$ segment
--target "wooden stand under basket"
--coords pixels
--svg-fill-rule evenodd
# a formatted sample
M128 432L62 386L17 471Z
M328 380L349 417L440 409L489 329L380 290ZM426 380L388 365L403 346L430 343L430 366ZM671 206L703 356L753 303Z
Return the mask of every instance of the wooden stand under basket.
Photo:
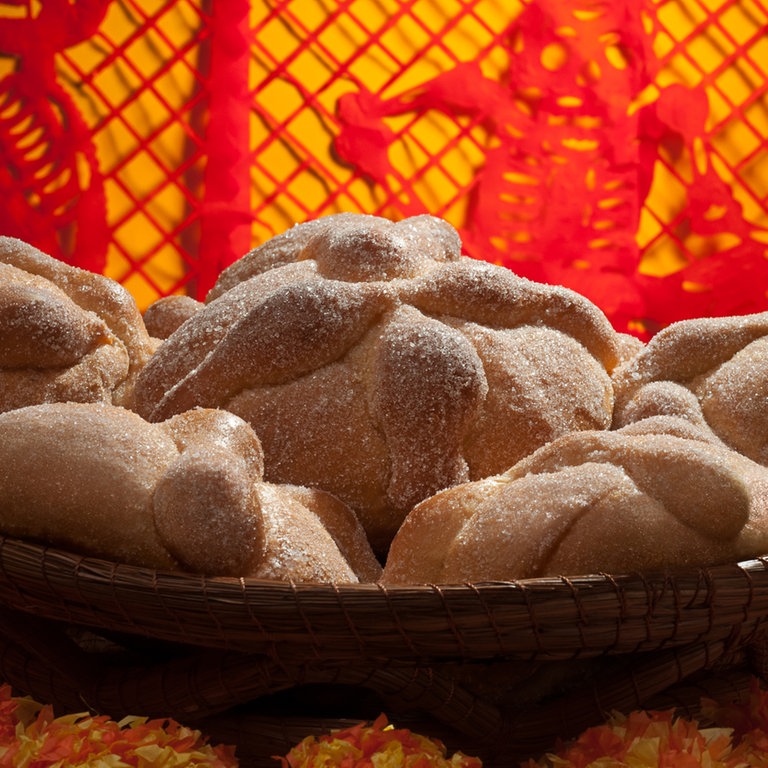
M293 584L159 572L79 556L27 542L0 537L0 677L17 691L52 705L63 714L88 710L119 718L127 714L172 718L202 730L215 741L235 744L242 766L269 766L303 737L387 714L393 723L443 740L449 750L480 756L487 768L509 768L604 719L609 711L655 706L695 707L702 694L744 695L752 675L764 676L768 602L768 559L666 573L588 576L463 585L406 586Z

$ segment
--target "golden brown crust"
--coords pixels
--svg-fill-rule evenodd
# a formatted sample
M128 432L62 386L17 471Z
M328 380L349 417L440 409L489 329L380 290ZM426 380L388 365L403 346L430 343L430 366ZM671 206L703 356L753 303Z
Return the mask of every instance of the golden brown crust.
M145 369L137 385L136 410L153 421L196 406L226 408L251 423L265 447L265 478L272 482L321 487L357 510L375 549L381 554L412 505L442 488L501 471L548 440L575 429L608 428L614 399L609 373L619 360L619 339L603 314L585 298L565 289L531 283L502 268L464 257L457 232L445 221L426 215L395 222L372 216L346 214L300 225L260 247L230 268L204 307L165 341Z
M620 338L597 307L580 295L564 287L538 283L519 277L509 270L467 258L462 258L435 269L404 286L401 299L432 316L459 318L472 323L492 328L550 327L572 337L578 342L610 372L620 360Z
M64 294L46 281L0 262L0 363L3 369L40 368L45 369L69 367L76 364L94 347L108 341L109 329L93 314L85 313Z
M14 238L0 237L0 312L3 322L0 332L0 411L35 403L57 401L104 402L131 407L134 380L154 349L134 300L122 286L108 278L69 266Z
M282 492L282 487L263 483L256 488L261 510L266 542L264 556L248 574L255 578L289 581L334 583L356 583L358 578L349 562L342 556L333 537L320 518L309 509L295 494Z
M151 420L160 420L175 411L162 405L163 398L180 382L189 377L194 378L199 368L203 370L203 380L210 377L205 371L207 358L219 343L225 339L229 329L242 322L249 310L265 300L274 292L301 280L309 279L316 273L310 263L286 266L266 273L259 280L250 280L238 285L227 293L226 301L213 302L180 326L158 349L149 362L151 370L139 377L136 407L138 411Z
M463 448L472 478L487 477L507 468L500 465L499 457L506 457L508 466L551 440L575 430L605 428L609 425L613 404L613 394L603 366L586 348L572 337L556 329L534 326L497 330L474 326L463 329L480 356L488 390L473 429L466 437Z
M265 556L265 536L262 511L259 505L257 485L252 481L245 459L220 444L208 444L198 441L185 449L167 469L154 488L152 502L155 524L160 538L174 558L187 570L208 575L245 576L252 572Z
M218 446L236 456L243 459L245 463L244 468L252 482L261 481L263 477L264 457L260 441L249 425L235 415L223 410L196 408L176 415L161 423L162 428L166 429L180 452L186 451L197 444Z
M469 482L446 489L419 503L406 517L391 544L380 582L387 584L443 583L444 578L445 558L457 536L465 525L488 498L494 495L498 481L494 478L488 478L481 481Z
M768 335L751 342L714 370L691 383L691 389L698 398L703 416L709 426L727 444L764 465L768 465Z
M148 415L151 419L163 418L198 405L226 404L232 397L247 388L280 384L302 376L316 368L340 358L371 326L392 301L382 290L365 291L362 295L343 284L314 283L306 281L285 286L237 318L220 341L211 346L209 352L194 371L172 386ZM179 352L173 336L159 349L151 363L153 371L168 356ZM188 325L197 320L197 315Z
M221 272L215 284L206 297L206 302L211 302L226 292L249 279L278 267L293 263L296 259L297 253L301 252L315 235L325 230L327 225L342 226L348 221L356 221L360 214L348 213L341 213L295 225L269 239L243 256Z
M470 434L479 416L488 388L480 357L462 333L406 306L395 312L381 334L373 370L376 383L370 394L371 412L375 414L389 452L390 470L386 506L395 509L407 509L445 486L469 479L469 471L463 452L465 435Z
M665 417L626 430L574 432L546 445L501 475L447 490L421 503L411 512L395 538L382 577L383 583L474 582L607 572L611 573L709 565L757 556L768 548L768 470L703 435L684 420ZM437 543L428 556L422 556L424 540Z

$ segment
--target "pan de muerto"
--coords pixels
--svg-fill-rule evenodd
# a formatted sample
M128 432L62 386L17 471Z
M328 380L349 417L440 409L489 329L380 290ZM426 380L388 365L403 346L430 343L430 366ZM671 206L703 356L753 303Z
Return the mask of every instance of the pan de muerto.
M340 214L301 224L268 241L225 270L205 303L163 342L138 379L136 409L148 420L161 420L195 406L227 409L251 423L263 444L267 480L323 488L356 509L375 549L382 554L411 506L444 487L498 473L552 439L575 430L608 428L612 420L613 396L610 375L621 353L618 336L597 306L570 290L531 282L506 269L463 256L459 234L444 220L425 215L396 222L363 214Z

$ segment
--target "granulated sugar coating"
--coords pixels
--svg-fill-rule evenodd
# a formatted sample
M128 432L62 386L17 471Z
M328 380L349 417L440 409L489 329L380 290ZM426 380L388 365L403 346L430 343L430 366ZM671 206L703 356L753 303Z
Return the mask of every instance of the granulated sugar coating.
M613 426L619 427L656 414L678 415L705 426L723 443L764 465L768 465L768 331L768 312L753 315L685 320L672 325L660 332L638 353L616 369L613 375L616 396Z
M146 419L159 420L195 406L227 408L249 422L261 439L265 456L265 478L270 482L320 487L355 508L375 549L382 554L410 507L443 488L503 471L542 444L572 430L609 428L614 403L610 375L625 347L600 310L574 291L525 281L508 270L462 256L458 235L448 223L427 215L396 222L361 214L341 214L296 226L264 244L227 269L205 303L164 342L142 372L136 389L136 408Z

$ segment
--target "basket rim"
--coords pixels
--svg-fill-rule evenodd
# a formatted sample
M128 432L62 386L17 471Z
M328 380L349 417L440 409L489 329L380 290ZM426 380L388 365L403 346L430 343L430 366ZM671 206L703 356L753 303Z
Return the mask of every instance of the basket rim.
M482 583L401 585L296 583L232 577L214 577L145 568L72 553L60 548L0 535L0 605L56 621L192 645L271 654L278 644L323 657L348 655L395 658L561 658L642 651L734 636L745 638L755 634L768 616L768 556L714 566L616 574L601 573Z

